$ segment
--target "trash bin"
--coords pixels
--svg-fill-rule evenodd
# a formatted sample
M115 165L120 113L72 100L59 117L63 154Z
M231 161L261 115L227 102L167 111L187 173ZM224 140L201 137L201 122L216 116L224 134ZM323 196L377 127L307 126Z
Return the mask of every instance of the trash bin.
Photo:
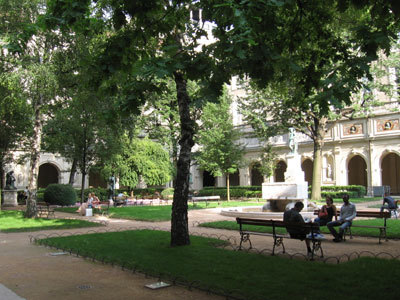
M86 216L93 216L93 210L91 208L87 208L86 211Z

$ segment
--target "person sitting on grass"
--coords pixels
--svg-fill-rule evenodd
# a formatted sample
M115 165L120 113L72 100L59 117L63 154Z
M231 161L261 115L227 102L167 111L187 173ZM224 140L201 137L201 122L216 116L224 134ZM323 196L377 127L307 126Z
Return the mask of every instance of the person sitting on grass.
M303 203L299 201L300 202L296 202L293 208L284 212L283 219L284 222L295 223L305 223L304 219L300 213L303 208L304 208L304 204ZM310 231L306 229L302 229L287 227L287 230L291 237L296 239L305 240L306 245L307 249L307 254L310 255L312 251L311 252L310 240L305 238L307 237L306 236Z
M356 216L356 208L354 204L350 202L349 201L349 195L345 194L342 199L343 199L343 204L340 211L340 215L339 220L332 221L327 223L327 226L331 233L334 237L333 241L336 242L341 242L343 238L343 235L346 229L347 228L351 226L353 220ZM337 227L335 226L340 226L339 233L332 227Z
M318 213L318 217L313 221L317 223L321 226L323 226L327 225L327 223L332 221L334 215L336 222L337 220L337 209L335 205L334 206L332 197L328 196L326 198L326 205L323 205L321 209L320 209Z

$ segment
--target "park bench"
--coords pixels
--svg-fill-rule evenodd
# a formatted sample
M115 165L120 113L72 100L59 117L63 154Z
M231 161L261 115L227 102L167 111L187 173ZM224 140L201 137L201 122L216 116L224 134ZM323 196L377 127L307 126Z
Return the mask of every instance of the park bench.
M250 244L250 249L252 248L252 244L250 239L250 235L271 236L274 240L272 255L274 255L276 247L282 246L283 252L285 254L285 247L283 241L286 238L292 238L288 233L282 234L277 232L278 228L292 229L296 229L303 230L310 232L306 238L312 242L311 253L311 258L312 260L319 250L321 254L320 257L323 257L323 252L322 245L323 238L317 237L313 234L319 233L319 225L315 223L291 223L278 220L255 219L249 218L241 218L239 217L235 219L239 225L239 229L241 238L239 248L241 251L243 243L248 241ZM243 225L252 225L257 226L272 227L272 233L259 232L252 230L245 229Z
M357 217L366 218L382 218L383 220L383 225L381 226L363 225L354 224L354 223L349 227L346 230L343 235L343 240L346 240L346 235L349 235L351 240L353 237L351 229L352 227L357 228L367 228L378 229L379 231L379 244L381 244L381 239L384 238L387 242L387 222L386 220L391 218L391 213L388 211L381 212L379 211L372 211L362 210L356 212L356 219ZM314 210L314 215L318 215L318 210ZM337 216L339 216L341 211L337 210Z
M208 206L208 201L213 200L218 200L218 204L219 204L220 196L193 196L188 200L191 200L194 206L195 204L195 202L205 201L206 202L206 206Z
M55 213L54 208L51 207L47 205L37 205L36 208L36 216L37 218L41 218L45 217L46 218L50 218L50 216L53 216L55 219Z

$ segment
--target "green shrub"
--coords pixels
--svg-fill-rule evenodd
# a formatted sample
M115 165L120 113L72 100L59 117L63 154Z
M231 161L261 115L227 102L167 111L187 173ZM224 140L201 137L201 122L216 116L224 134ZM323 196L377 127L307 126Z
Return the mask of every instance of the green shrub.
M230 196L234 198L248 198L261 197L262 192L261 190L261 186L233 186L231 187L230 188ZM218 195L219 196L223 199L227 199L227 188L225 187L206 187L198 191L198 196L214 196Z
M165 189L161 192L161 195L164 200L165 199L169 199L173 197L174 192L174 188L167 188Z
M366 189L364 186L358 185L349 185L347 186L321 186L321 195L325 194L323 193L333 193L332 195L330 194L330 196L335 195L334 198L340 198L345 194L349 194L350 197L355 197L360 198L366 195ZM311 186L309 186L309 192L311 192Z
M66 184L50 184L46 189L44 193L43 199L47 204L52 205L59 205L64 206L73 205L76 203L77 199L76 193L74 188L70 185Z

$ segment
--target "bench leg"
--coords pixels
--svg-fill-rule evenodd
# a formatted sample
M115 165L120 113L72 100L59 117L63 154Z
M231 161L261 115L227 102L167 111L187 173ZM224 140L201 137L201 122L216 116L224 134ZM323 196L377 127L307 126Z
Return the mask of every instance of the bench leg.
M241 233L241 238L239 248L240 251L242 248L242 244L243 242L247 242L247 240L250 244L250 248L248 249L252 249L252 244L250 238L250 234L246 233Z
M274 237L274 242L272 254L273 256L275 253L275 248L281 246L282 246L283 249L283 253L285 253L285 247L283 242L283 238L281 237Z
M312 245L313 243L312 250L311 260L313 260L314 256L319 250L321 253L320 257L322 258L324 257L323 250L321 245L321 241L319 240L312 240Z

